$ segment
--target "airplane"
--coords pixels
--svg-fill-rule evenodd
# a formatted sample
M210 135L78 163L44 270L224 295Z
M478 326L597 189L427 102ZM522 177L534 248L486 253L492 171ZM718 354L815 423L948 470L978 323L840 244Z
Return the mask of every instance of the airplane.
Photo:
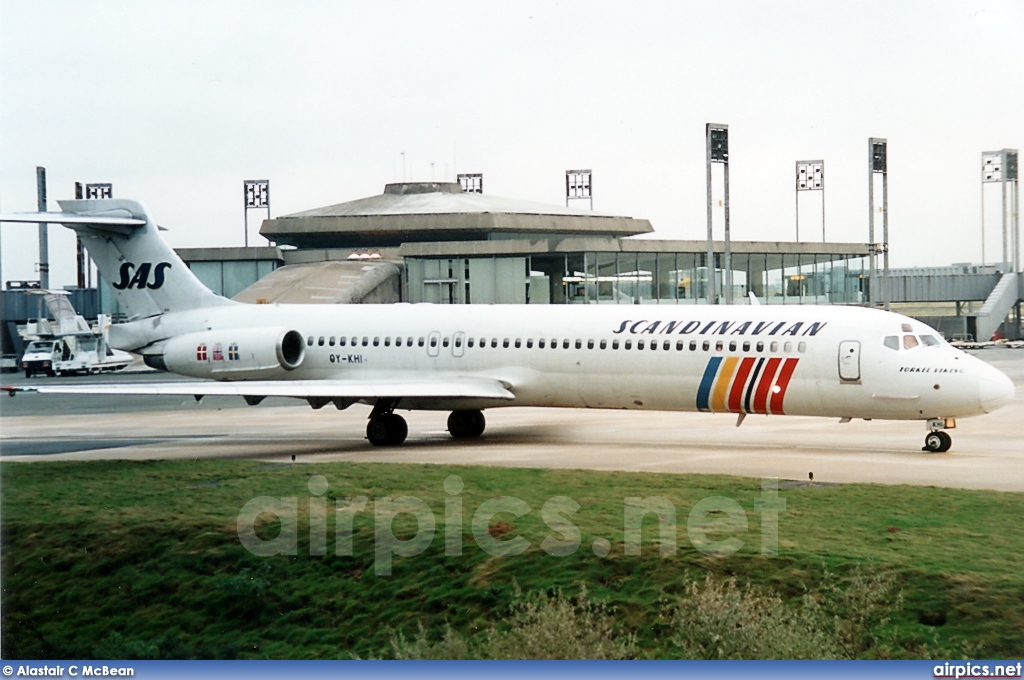
M935 330L914 319L877 309L854 306L771 305L601 306L374 304L341 305L244 304L216 295L202 284L163 239L141 203L126 199L59 200L62 212L0 215L0 221L62 224L76 231L130 319L109 328L110 345L142 356L148 367L205 381L123 384L7 386L4 391L79 394L239 396L252 406L271 396L304 399L314 410L330 404L342 411L357 402L372 406L365 434L373 446L399 446L408 436L408 427L398 410L448 410L448 432L456 439L480 437L486 428L484 409L513 406L684 411L735 414L738 427L749 414L817 416L850 419L917 420L926 423L925 452L948 452L956 419L992 412L1012 400L1015 385L1001 371L949 345Z

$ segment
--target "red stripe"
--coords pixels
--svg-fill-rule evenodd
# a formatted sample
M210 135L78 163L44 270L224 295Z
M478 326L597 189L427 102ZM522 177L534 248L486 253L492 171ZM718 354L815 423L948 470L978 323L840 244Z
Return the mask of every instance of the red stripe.
M779 366L782 360L776 357L772 357L767 362L764 370L761 376L755 393L753 413L767 414L767 400L768 394Z
M751 356L743 359L737 371L728 401L728 411L738 413L742 410L742 400L744 389L750 373L755 361Z
M772 392L770 403L771 413L777 415L784 415L783 402L787 388L793 373L799 360L794 358L790 358L785 360L776 383L776 387Z

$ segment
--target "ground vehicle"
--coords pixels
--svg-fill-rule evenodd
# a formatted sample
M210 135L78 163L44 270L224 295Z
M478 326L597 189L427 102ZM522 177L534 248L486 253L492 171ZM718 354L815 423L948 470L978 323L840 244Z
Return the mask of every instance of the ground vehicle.
M30 343L26 349L21 360L21 368L25 371L25 376L29 378L38 373L44 373L51 376L56 374L56 364L61 360L65 350L70 351L65 341L61 340L45 339L47 340L36 340Z

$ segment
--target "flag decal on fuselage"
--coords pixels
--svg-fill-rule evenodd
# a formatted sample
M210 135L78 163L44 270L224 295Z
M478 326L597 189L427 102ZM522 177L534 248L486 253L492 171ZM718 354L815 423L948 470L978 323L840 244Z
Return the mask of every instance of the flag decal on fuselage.
M700 411L716 412L751 413L784 415L783 404L787 389L799 359L795 358L715 356L709 360L698 389L696 403Z

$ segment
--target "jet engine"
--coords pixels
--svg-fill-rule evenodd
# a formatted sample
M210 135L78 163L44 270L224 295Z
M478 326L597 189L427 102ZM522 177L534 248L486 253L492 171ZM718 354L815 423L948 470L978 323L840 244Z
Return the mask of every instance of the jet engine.
M305 340L298 331L281 328L248 328L244 329L206 331L176 336L163 343L162 353L144 353L145 363L153 368L196 377L226 380L246 380L279 378L301 366L305 355Z

